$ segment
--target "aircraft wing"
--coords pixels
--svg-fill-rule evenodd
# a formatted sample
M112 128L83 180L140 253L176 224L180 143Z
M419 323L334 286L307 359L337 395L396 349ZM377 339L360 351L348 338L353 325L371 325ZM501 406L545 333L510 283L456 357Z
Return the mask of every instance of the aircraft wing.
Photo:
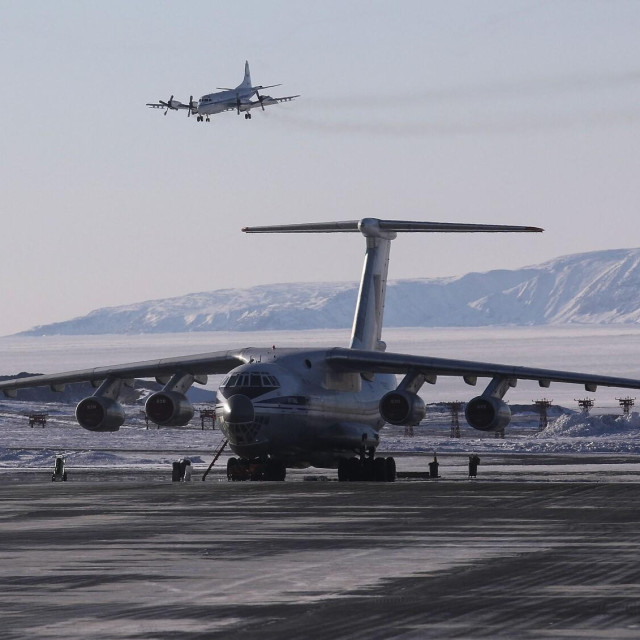
M128 380L135 378L148 378L169 376L179 372L193 375L222 374L249 361L249 356L244 356L242 351L226 351L137 362L119 365L113 365L54 374L49 374L16 378L0 382L0 390L6 395L13 396L18 389L43 386L49 386L53 389L60 388L65 384L80 382L90 382L94 385L109 378Z
M633 379L519 366L429 357L395 353L379 352L341 348L334 348L329 351L327 360L332 367L344 371L403 374L413 371L424 374L431 382L435 382L435 376L460 376L469 384L475 385L478 377L535 380L543 387L548 387L551 382L558 382L584 385L587 391L595 391L598 386L640 389L640 379Z
M264 97L264 101L263 101L265 105L272 104L277 104L283 102L288 102L300 96L298 93L297 95L281 97L277 98L273 98L269 96Z
M248 102L241 105L241 111L248 111L252 109L258 108L262 108L284 102L288 102L300 96L300 94L297 95L281 97L279 98L274 98L270 96L260 96L258 100ZM233 107L235 110L235 102Z
M153 108L167 109L176 110L187 110L190 108L188 104L178 103L177 101L173 101L172 105L157 103L146 103L146 106ZM191 109L193 112L197 112L196 108L192 106Z

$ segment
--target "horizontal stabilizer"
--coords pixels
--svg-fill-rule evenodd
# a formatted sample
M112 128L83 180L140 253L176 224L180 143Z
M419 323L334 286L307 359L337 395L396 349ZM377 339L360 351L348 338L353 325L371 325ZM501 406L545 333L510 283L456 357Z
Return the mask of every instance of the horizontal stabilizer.
M328 232L359 232L358 221L345 221L343 222L315 223L309 223L285 225L272 225L266 226L244 227L242 231L248 233L305 233Z
M431 222L396 221L386 220L379 220L379 226L383 231L400 232L543 232L542 228L530 226L506 225L476 224Z
M260 226L243 228L242 231L249 233L305 233L362 232L364 226L376 225L381 231L392 232L523 232L543 232L541 228L529 226L477 224L409 221L380 220L372 218L368 218L361 220L334 222Z

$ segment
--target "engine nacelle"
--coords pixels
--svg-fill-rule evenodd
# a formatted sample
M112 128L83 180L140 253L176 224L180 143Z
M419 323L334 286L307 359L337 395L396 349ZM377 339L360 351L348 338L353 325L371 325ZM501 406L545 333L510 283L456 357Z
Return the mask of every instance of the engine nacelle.
M145 410L149 419L156 424L163 426L183 426L187 425L194 415L194 409L184 394L174 391L161 391L151 395L147 400L145 406Z
M416 394L407 391L399 390L395 390L384 395L380 401L379 406L379 410L382 417L386 422L396 425L406 426L409 425L418 425L426 414L426 407L424 401Z
M465 416L469 425L478 430L490 432L503 430L510 423L511 417L511 411L509 407L505 402L498 398L493 396L477 396L467 403L465 410Z
M101 396L90 396L80 401L77 406L75 413L77 422L85 429L96 432L101 432L118 431L120 426L125 422L125 414L121 405L113 399Z

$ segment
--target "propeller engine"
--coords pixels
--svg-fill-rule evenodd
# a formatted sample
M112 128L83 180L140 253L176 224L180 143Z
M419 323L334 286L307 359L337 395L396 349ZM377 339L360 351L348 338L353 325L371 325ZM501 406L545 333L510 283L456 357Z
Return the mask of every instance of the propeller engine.
M167 114L169 109L174 109L176 108L172 106L174 96L172 94L170 98L167 102L165 102L161 100L159 102L166 107L166 109L164 113L165 117Z
M195 108L195 104L193 100L193 96L191 94L188 106L188 116L189 118L193 111L195 114L196 109Z
M395 390L384 395L380 401L379 406L379 410L383 419L390 424L407 426L408 425L418 425L426 414L426 407L424 401L417 394L403 390Z

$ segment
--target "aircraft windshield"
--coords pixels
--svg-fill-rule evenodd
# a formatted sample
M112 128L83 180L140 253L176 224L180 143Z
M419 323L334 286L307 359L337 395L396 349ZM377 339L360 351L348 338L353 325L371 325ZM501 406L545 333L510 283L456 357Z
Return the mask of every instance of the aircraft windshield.
M243 394L250 398L254 398L279 388L280 385L276 377L265 373L257 372L243 373L233 374L224 379L220 387L220 391L224 397L228 397L238 394Z

